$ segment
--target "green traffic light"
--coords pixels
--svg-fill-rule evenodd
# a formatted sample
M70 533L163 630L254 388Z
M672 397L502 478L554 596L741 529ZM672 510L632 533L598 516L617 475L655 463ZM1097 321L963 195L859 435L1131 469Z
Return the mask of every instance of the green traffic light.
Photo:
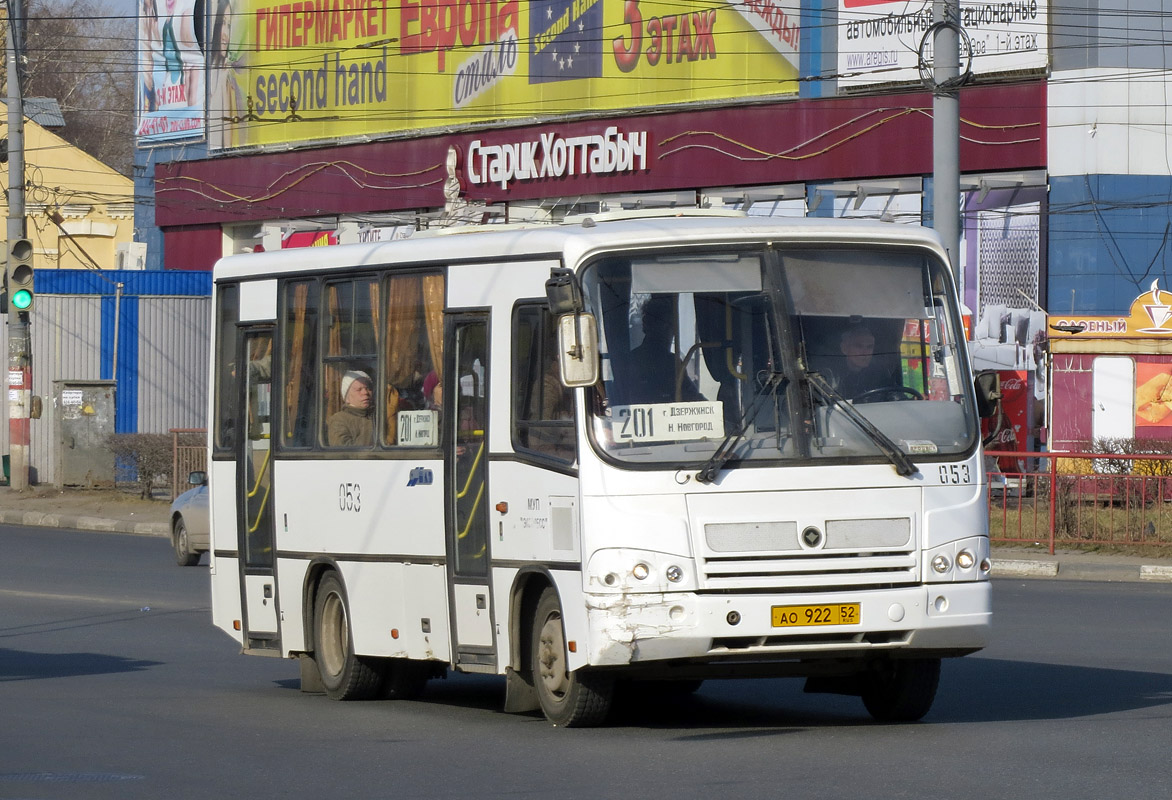
M32 292L26 289L20 289L13 293L10 299L10 303L12 307L19 311L27 310L32 304L33 297Z

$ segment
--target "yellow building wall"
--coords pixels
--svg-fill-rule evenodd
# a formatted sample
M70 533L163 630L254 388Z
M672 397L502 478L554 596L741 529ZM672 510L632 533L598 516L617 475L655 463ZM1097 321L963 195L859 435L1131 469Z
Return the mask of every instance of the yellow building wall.
M26 232L34 247L34 269L93 269L95 264L102 269L115 269L117 245L133 242L134 202L132 181L43 127L26 119L24 127ZM0 164L0 189L6 190L9 184L9 163ZM0 211L6 219L8 214L6 191L0 191ZM0 123L0 136L7 136L7 122L5 117ZM60 227L52 221L52 213L61 215Z

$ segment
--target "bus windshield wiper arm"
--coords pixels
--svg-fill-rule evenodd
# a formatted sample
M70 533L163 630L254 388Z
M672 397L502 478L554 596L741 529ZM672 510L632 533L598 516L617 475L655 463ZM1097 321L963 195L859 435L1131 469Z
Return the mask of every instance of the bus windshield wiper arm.
M716 478L721 468L731 457L736 446L741 440L751 420L755 419L758 411L766 399L772 397L788 384L789 379L782 372L770 372L767 381L750 406L746 409L738 423L736 429L727 435L713 454L706 462L697 474L697 480L702 483L712 483Z
M837 408L873 441L876 446L885 454L894 466L900 476L910 476L918 473L918 468L907 455L899 448L897 444L878 428L841 395L836 391L817 373L806 373L805 377L815 392L827 402Z

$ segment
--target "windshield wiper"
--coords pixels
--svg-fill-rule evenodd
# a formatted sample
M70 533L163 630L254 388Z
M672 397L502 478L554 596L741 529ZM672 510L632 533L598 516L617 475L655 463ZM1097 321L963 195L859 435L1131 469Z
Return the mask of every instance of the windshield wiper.
M871 422L835 390L817 373L806 373L805 377L816 393L828 403L838 409L873 441L876 446L888 457L899 475L907 477L918 473L918 468L896 443Z
M697 481L706 484L714 482L724 464L731 458L736 446L742 439L751 420L755 419L758 412L765 400L773 396L788 384L789 380L782 372L770 372L766 382L748 409L746 409L739 421L735 430L728 434L697 474Z

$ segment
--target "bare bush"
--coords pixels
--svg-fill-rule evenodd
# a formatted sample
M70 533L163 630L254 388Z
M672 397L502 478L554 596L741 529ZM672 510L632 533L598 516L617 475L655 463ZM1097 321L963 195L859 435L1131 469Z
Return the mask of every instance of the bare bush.
M167 434L124 433L107 436L107 445L120 463L132 469L142 498L147 499L151 498L155 488L169 484L172 464L172 437Z

